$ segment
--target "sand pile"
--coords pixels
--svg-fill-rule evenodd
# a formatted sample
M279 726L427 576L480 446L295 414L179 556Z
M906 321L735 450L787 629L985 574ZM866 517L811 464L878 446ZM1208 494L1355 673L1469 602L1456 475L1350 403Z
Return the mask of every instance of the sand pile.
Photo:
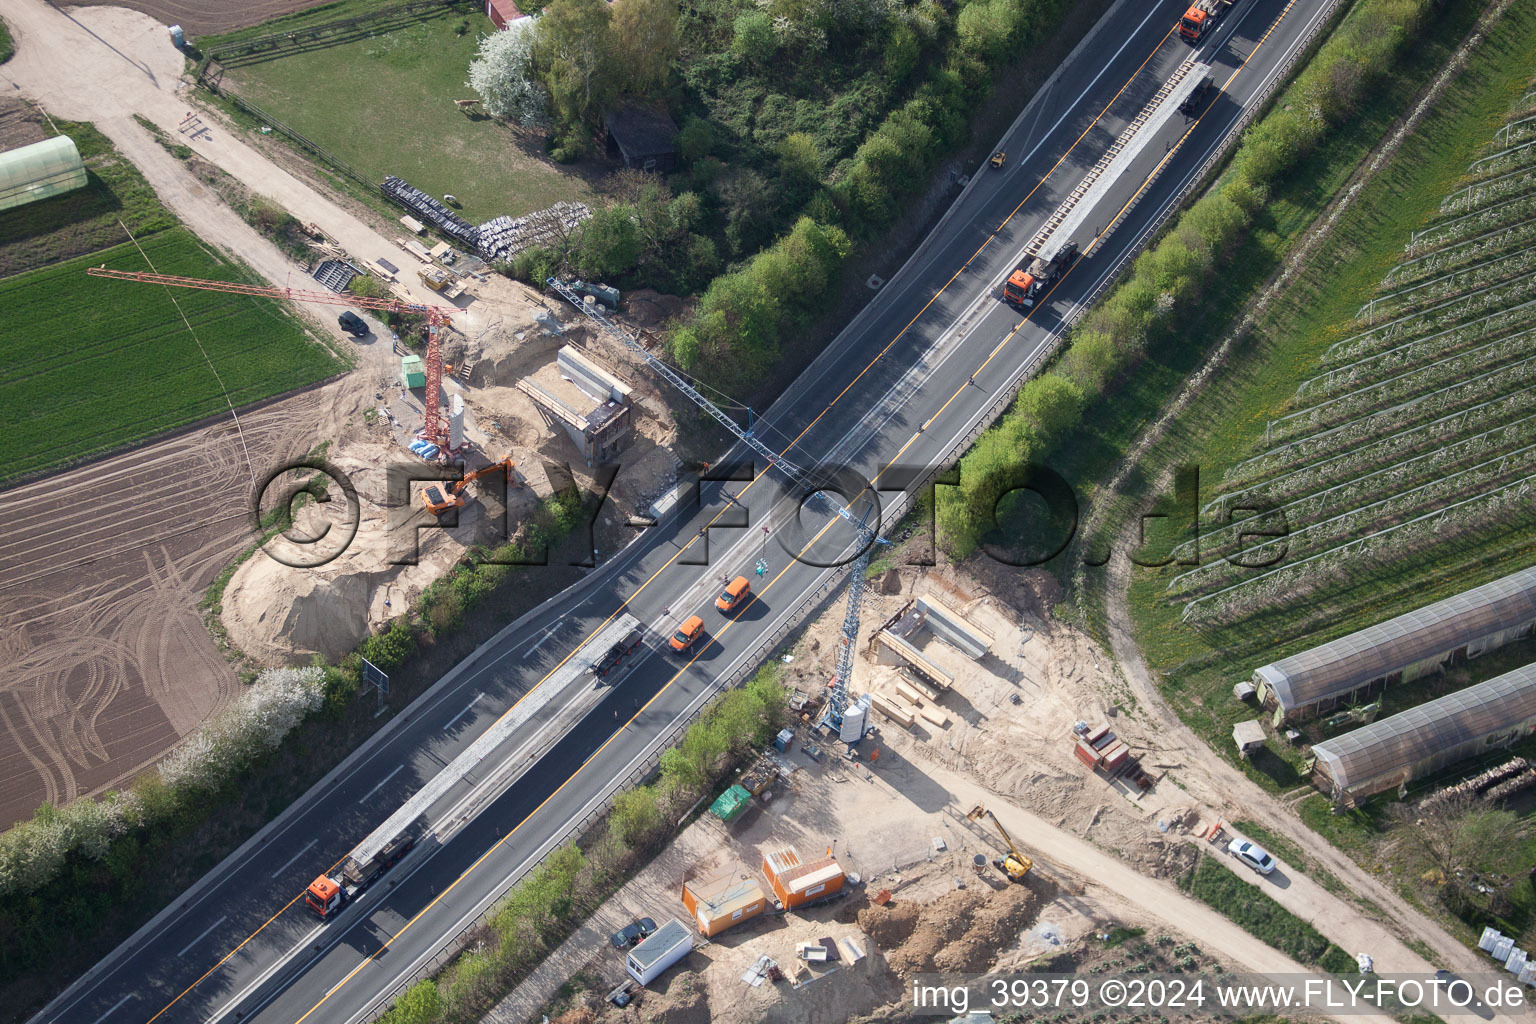
M858 913L858 925L877 942L892 970L905 977L935 971L978 973L991 967L1000 952L1016 947L1021 932L1032 924L1043 900L1028 886L1010 885L997 890L974 888L956 891L922 904L898 899L885 906L869 906Z
M317 567L300 567L270 556L267 550L285 554L281 537L247 559L232 576L223 596L221 621L231 643L240 651L265 664L304 664L316 653L337 660L390 619L404 612L425 587L451 567L488 529L500 527L499 517L487 516L488 506L480 493L459 515L459 527L452 530L422 529L417 536L419 543L416 564L400 564L406 557L415 526L427 523L427 514L414 507L395 508L387 505L387 464L401 459L397 449L377 443L359 443L334 456L331 463L346 474L356 488L360 509L356 533L339 556ZM337 499L300 509L294 533L315 536L326 526L344 535L350 504L338 494ZM531 485L509 491L509 523L513 526L537 498Z

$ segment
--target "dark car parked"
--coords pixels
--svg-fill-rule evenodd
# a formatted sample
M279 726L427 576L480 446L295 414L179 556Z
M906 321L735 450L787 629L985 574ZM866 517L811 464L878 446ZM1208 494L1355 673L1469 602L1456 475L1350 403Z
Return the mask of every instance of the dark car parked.
M355 337L365 337L371 332L365 321L353 311L348 310L341 313L338 318L338 322L342 329Z
M610 941L615 949L624 950L641 942L656 930L656 923L651 919L646 917L638 920L613 934Z

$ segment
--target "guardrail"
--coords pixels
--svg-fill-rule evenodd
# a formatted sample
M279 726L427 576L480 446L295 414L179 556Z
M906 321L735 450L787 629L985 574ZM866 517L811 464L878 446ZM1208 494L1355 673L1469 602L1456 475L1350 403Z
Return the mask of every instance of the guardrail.
M711 699L757 670L769 652L802 623L815 604L829 600L852 563L831 568L823 579L802 597L789 616L700 697L695 708L657 741L636 768L610 785L598 804L581 818L568 824L548 845L550 852L583 833L608 812L617 793L644 781L658 769L661 755L678 741ZM1025 379L1057 353L1066 340L1070 330L1117 279L1136 252L1134 248L1121 255L1114 268L1064 322L1067 329L1021 364L989 404L976 414L969 428L950 442L916 483L893 499L887 521L898 522L909 512L913 496L923 493L940 473L954 465L961 453L998 419ZM1265 107L1302 55L1309 52L1319 33L1331 23L1343 0L1327 0L1327 14L1318 20L1309 36L1232 128L1225 143L1217 147L1150 226L1147 233L1155 233L1180 208L1191 191L1204 183L1240 137L1242 132ZM428 961L367 1008L359 1020L378 1021L400 995L420 981L437 973L464 949L470 935L486 923L508 891L548 856L547 852L516 875L508 878L504 887L474 921L455 932Z

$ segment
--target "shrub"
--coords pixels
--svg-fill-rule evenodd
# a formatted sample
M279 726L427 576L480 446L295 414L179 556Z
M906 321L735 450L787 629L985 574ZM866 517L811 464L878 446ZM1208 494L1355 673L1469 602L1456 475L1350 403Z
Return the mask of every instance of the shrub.
M733 24L733 36L731 44L731 52L745 60L765 65L772 58L778 46L772 16L764 10L751 10L738 15Z

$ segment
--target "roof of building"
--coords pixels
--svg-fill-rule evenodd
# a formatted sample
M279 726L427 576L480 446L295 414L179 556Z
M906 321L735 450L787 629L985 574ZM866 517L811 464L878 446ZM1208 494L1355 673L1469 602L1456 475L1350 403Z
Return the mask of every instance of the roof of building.
M798 866L777 876L780 883L787 892L801 892L820 884L828 883L843 876L843 871L834 858L827 857L814 862Z
M765 894L757 881L740 866L732 866L702 878L686 880L684 884L700 908L717 917L735 911L765 898Z
M1315 745L1311 752L1324 765L1335 784L1341 791L1401 770L1439 752L1507 729L1536 716L1536 664L1532 664L1426 703Z
M1510 575L1259 668L1255 673L1270 687L1283 709L1295 709L1348 691L1420 660L1450 651L1471 640L1536 619L1536 566Z
M513 0L488 0L488 4L508 23L523 17L523 13Z
M691 946L692 936L688 929L677 919L672 919L662 925L651 935L633 948L628 956L642 968L646 967L660 959L686 940Z
M635 103L624 103L607 112L604 117L605 126L627 158L633 160L673 153L678 132L676 124L664 110Z
M86 186L88 175L75 144L68 136L60 135L0 154L0 211L58 195Z

